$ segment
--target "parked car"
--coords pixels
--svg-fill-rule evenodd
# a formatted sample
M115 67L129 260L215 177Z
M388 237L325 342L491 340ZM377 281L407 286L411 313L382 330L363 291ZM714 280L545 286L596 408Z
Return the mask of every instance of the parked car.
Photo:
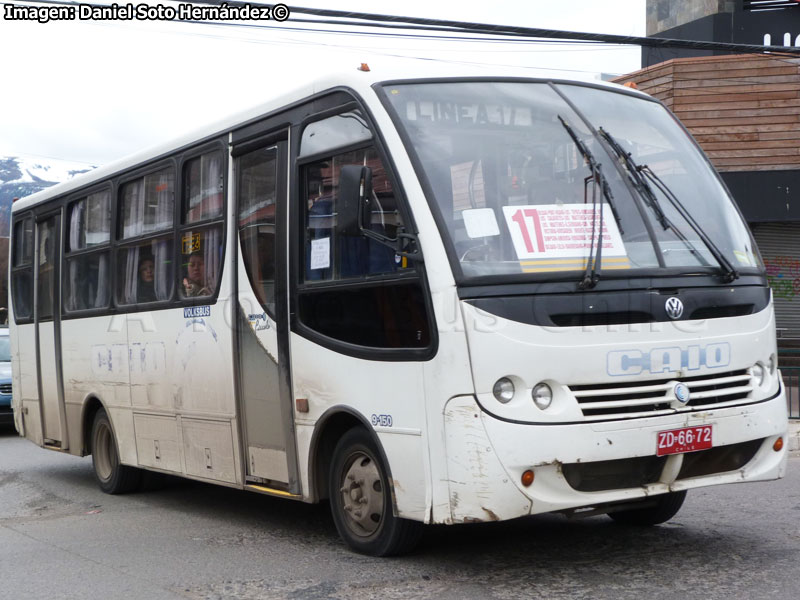
M13 424L13 416L11 404L12 394L12 374L9 332L8 328L0 328L0 425Z

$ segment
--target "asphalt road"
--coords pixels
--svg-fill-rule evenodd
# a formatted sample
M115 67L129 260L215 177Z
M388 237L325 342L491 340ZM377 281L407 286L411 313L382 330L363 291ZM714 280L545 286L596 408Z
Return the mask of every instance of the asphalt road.
M787 478L777 482L735 485L691 492L681 512L666 525L645 529L619 527L603 516L572 522L554 514L495 524L429 528L418 550L411 556L388 559L369 558L352 553L339 541L325 505L313 506L177 479L159 490L123 496L104 496L93 482L91 461L42 450L7 430L0 430L0 598L51 600L62 598L142 599L255 598L327 599L486 598L637 598L793 598L800 588L800 458L790 458Z

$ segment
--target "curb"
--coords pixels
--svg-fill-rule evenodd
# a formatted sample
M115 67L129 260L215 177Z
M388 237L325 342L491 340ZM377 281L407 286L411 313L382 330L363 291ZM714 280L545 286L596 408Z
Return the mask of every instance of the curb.
M792 456L800 456L800 420L790 420L788 426L787 435L788 449Z

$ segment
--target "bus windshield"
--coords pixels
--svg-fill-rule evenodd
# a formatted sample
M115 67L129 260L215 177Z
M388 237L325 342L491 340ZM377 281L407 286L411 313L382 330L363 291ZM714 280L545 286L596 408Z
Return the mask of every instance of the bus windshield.
M749 233L732 201L705 158L662 104L636 96L582 85L514 82L475 81L446 83L388 84L386 93L426 179L443 234L458 262L460 280L498 276L555 278L576 277L593 262L603 278L624 277L636 268L685 274L729 272L759 267L760 262Z

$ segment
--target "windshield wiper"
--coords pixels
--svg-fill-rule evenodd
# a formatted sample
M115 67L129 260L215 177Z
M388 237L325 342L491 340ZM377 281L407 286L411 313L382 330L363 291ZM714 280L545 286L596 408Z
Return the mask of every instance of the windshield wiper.
M667 217L662 208L656 194L651 187L650 182L663 194L704 243L722 269L725 283L739 278L739 273L686 209L664 181L659 178L648 165L638 165L632 157L631 153L626 151L608 131L601 127L597 130L600 135L609 145L625 166L629 177L637 191L654 212L658 221L664 229L671 229L676 236L689 248L690 252L707 265L709 264L692 243L674 223Z
M614 207L613 195L606 179L599 164L592 153L567 122L558 114L558 119L571 138L591 170L591 178L594 182L592 189L592 229L589 252L587 258L587 262L582 280L578 284L579 289L591 289L596 285L599 279L597 271L601 264L603 240L603 212L602 199L600 203L599 231L596 227L597 219L598 191L600 191L607 200L616 220L619 226L619 218ZM584 204L587 200L588 188L584 184ZM598 243L595 251L594 242L596 229L598 233Z
M739 273L734 266L705 232L689 212L685 208L674 193L658 175L656 175L648 165L643 165L637 168L645 177L654 183L657 188L661 191L700 237L709 250L720 265L723 271L724 281L729 282L739 278Z

